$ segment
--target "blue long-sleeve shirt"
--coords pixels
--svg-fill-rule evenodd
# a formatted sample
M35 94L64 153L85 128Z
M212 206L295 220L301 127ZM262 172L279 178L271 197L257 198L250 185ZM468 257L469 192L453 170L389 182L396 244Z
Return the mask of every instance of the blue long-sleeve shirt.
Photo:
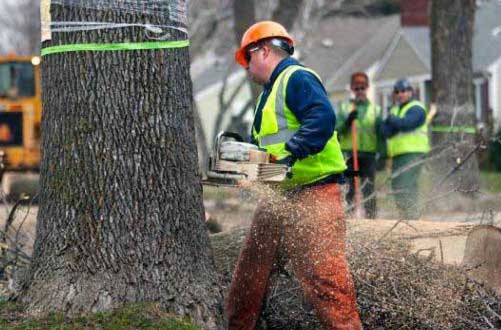
M388 137L390 137L400 132L406 132L411 131L424 124L426 120L426 114L425 110L421 106L415 105L408 110L403 118L398 117L394 116L387 118L383 125L383 134ZM400 110L407 105L408 102L399 106Z
M324 87L317 77L313 74L304 70L298 70L291 75L288 82L286 92L286 103L288 107L294 114L301 125L299 129L286 144L286 148L295 159L302 159L321 151L332 136L334 131L336 120L334 109L329 100ZM280 62L274 70L270 78L269 82L265 84L261 98L255 114L253 126L258 133L261 127L262 117L262 110L269 96L276 79L283 70L289 66L294 65L302 65L293 58L286 58Z

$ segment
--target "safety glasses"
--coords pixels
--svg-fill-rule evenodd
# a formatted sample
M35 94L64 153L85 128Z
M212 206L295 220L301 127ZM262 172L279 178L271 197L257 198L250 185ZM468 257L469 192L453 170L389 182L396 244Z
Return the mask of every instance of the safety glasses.
M245 58L248 63L249 63L251 59L251 55L252 53L257 51L261 49L263 47L259 45L255 45L253 46L248 48L245 53Z

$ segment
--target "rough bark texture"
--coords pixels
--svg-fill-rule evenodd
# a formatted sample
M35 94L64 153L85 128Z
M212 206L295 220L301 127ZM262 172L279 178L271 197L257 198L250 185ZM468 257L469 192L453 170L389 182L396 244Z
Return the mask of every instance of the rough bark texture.
M178 314L191 316L202 328L215 329L222 327L222 295L205 226L201 184L197 168L197 154L191 96L188 48L175 49L105 52L71 52L46 56L43 65L43 102L41 188L36 240L32 268L20 296L30 312L37 314L57 310L71 314L106 310L130 302L153 301ZM77 7L52 5L51 12L53 21L87 21L146 22L168 25L164 17L123 11L99 11ZM148 41L142 27L54 34L50 45L94 42L101 43L133 41ZM186 34L170 30L172 40L187 39Z
M433 99L437 106L437 115L433 123L434 126L475 127L475 113L473 104L473 84L472 45L475 9L475 0L443 0L432 2L432 17L431 22L433 93ZM433 133L433 141L434 151L443 155L434 165L435 173L442 177L464 159L475 147L475 135L462 133L440 133ZM478 163L475 156L466 161L445 183L445 189L453 191L469 192L477 190L479 185Z

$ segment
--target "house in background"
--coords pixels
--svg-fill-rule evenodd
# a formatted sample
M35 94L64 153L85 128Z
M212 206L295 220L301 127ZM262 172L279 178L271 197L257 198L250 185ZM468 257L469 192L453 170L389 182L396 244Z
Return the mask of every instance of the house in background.
M311 36L307 35L308 49L301 57L301 61L321 75L326 89L332 102L335 104L350 97L350 76L357 71L365 71L371 80L379 65L382 56L400 27L399 15L368 17L334 17L320 21L312 30ZM368 92L370 98L373 99L374 92L372 85Z
M401 0L401 27L394 37L390 45L387 49L374 76L374 83L376 91L375 99L385 110L392 104L392 86L397 79L406 77L415 88L417 98L429 106L431 99L431 44L429 22L429 12L431 1L427 0ZM478 2L475 19L473 46L473 63L474 77L472 84L477 122L484 122L492 115L496 128L500 128L501 122L501 34L499 30L501 25L501 4L495 1Z

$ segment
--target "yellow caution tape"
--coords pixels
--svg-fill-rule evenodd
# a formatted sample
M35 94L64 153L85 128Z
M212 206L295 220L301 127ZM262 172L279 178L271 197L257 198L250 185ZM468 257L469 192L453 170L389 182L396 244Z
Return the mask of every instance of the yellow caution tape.
M477 130L473 127L455 126L432 126L431 130L432 132L451 133L462 133L475 134Z

